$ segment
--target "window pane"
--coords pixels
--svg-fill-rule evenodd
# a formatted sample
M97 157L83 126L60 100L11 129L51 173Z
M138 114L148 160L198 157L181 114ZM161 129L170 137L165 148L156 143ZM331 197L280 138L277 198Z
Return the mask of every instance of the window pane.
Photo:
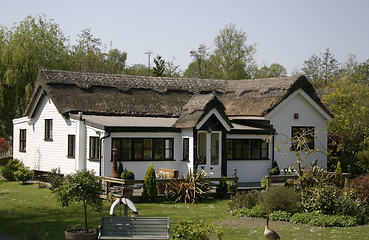
M214 165L219 165L219 133L211 133L211 164Z
M199 162L197 162L201 165L202 164L206 164L206 147L207 137L206 133L202 132L201 131L198 135L198 150Z
M134 159L139 160L143 159L143 139L135 139L133 140L134 146Z
M123 160L130 160L131 158L131 139L122 139L121 142L121 146L122 150L118 152L120 152L120 158L118 159Z
M143 159L147 160L151 160L152 158L152 139L144 139L144 157Z
M242 141L240 140L232 140L235 142L233 143L234 151L235 151L234 154L235 159L240 159L244 158L242 156Z
M233 140L228 139L226 140L227 154L227 159L233 159L232 152L233 154L232 141Z
M165 139L165 159L173 159L173 139Z
M260 159L260 140L251 140L251 159Z
M189 160L189 138L183 138L183 160Z
M266 141L262 141L261 144L261 158L264 159L268 159L268 151L269 145Z
M163 139L155 139L154 138L153 143L154 159L158 160L163 159L164 159L164 143Z
M242 155L241 159L250 159L250 148L251 148L250 144L250 140L245 139L243 140L239 140L242 141Z
M75 135L68 135L68 156L70 157L74 157L75 155Z

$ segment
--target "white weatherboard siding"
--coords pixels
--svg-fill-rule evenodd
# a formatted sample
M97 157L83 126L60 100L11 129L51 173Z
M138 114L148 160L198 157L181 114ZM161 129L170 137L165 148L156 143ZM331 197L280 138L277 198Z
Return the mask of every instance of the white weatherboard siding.
M180 164L182 157L182 151L180 150L182 147L182 138L180 133L164 133L158 132L156 133L150 132L134 133L128 132L126 133L111 133L111 137L104 140L104 147L103 145L105 159L104 160L103 173L105 176L109 176L112 170L113 165L112 160L111 152L112 146L111 139L114 138L174 138L174 161L126 161L122 161L123 167L124 168L131 171L135 173L135 179L143 179L150 164L152 162L156 173L158 168L180 169Z
M179 177L185 176L188 173L193 171L193 167L194 163L193 164L194 158L194 146L193 129L182 129L182 142L184 137L189 139L189 161L183 161L180 162ZM182 152L180 154L181 158L180 158L182 161L183 154L183 147L181 146L180 148ZM180 143L183 144L183 143L184 142Z
M261 178L265 176L268 172L268 169L271 165L272 149L272 145L273 144L269 143L269 148L268 153L269 159L265 160L227 160L227 176L231 176L234 175L234 169L237 168L237 175L239 178L239 182L260 182ZM231 135L227 135L227 139L267 139L271 136L267 135L243 134L235 134Z
M278 111L273 110L270 120L276 131L275 142L275 147L279 149L279 151L275 151L275 159L278 163L280 169L290 166L296 162L296 152L290 150L291 142L290 142L292 131L291 126L305 127L315 127L315 133L316 137L315 142L315 148L324 151L317 153L313 153L310 155L302 154L302 157L306 159L301 163L304 165L309 165L314 159L318 160L318 166L326 167L327 162L326 161L327 141L327 134L328 124L326 116L324 116L310 103L313 101L302 94L298 93L287 99L288 103L279 108ZM299 115L298 119L294 119L295 112Z
M24 162L24 164L34 170L49 171L54 168L60 168L61 172L66 173L71 173L75 171L75 158L67 158L68 134L76 134L75 122L69 119L65 119L57 110L48 96L43 96L40 100L37 108L32 119L27 121L19 122L19 118L14 120L14 148L13 152L14 158L18 159ZM52 119L53 121L52 141L44 141L45 119ZM26 129L26 152L19 152L19 129ZM21 119L28 119L27 117Z

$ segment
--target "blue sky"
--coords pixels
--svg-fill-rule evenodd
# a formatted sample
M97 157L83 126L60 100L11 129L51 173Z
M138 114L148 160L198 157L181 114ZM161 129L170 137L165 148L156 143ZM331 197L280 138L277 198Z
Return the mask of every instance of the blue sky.
M227 24L234 23L238 30L246 31L249 44L256 44L257 51L255 56L259 65L277 63L281 64L287 68L289 74L296 68L301 68L304 62L313 54L319 54L329 47L339 62L344 62L349 54L355 54L360 62L369 59L369 0L305 0L227 0L222 1L216 0L176 0L166 1L162 0L150 1L139 0L131 1L106 0L102 1L88 0L65 0L61 1L41 0L0 0L0 24L9 28L29 15L45 14L48 19L53 19L59 25L65 36L69 36L73 45L82 29L91 28L93 36L101 39L108 49L112 41L112 46L128 53L127 64L142 63L147 65L148 57L144 54L149 50L153 51L153 55L161 54L166 61L175 58L174 63L184 71L191 61L190 51L196 49L201 43L213 48L213 40Z

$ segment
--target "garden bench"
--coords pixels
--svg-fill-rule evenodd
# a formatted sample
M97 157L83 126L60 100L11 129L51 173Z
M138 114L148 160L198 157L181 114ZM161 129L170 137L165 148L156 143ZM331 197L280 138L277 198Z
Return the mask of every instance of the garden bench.
M99 235L98 239L117 239L121 240L128 239L136 239L167 240L169 239L169 218L163 217L101 217L101 224L99 227Z

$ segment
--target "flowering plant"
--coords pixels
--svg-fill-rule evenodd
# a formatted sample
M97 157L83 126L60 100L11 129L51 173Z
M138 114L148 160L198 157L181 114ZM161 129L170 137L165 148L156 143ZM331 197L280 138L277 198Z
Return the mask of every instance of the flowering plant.
M5 140L7 139L1 138L0 139L0 154L6 153L9 149L9 141Z

